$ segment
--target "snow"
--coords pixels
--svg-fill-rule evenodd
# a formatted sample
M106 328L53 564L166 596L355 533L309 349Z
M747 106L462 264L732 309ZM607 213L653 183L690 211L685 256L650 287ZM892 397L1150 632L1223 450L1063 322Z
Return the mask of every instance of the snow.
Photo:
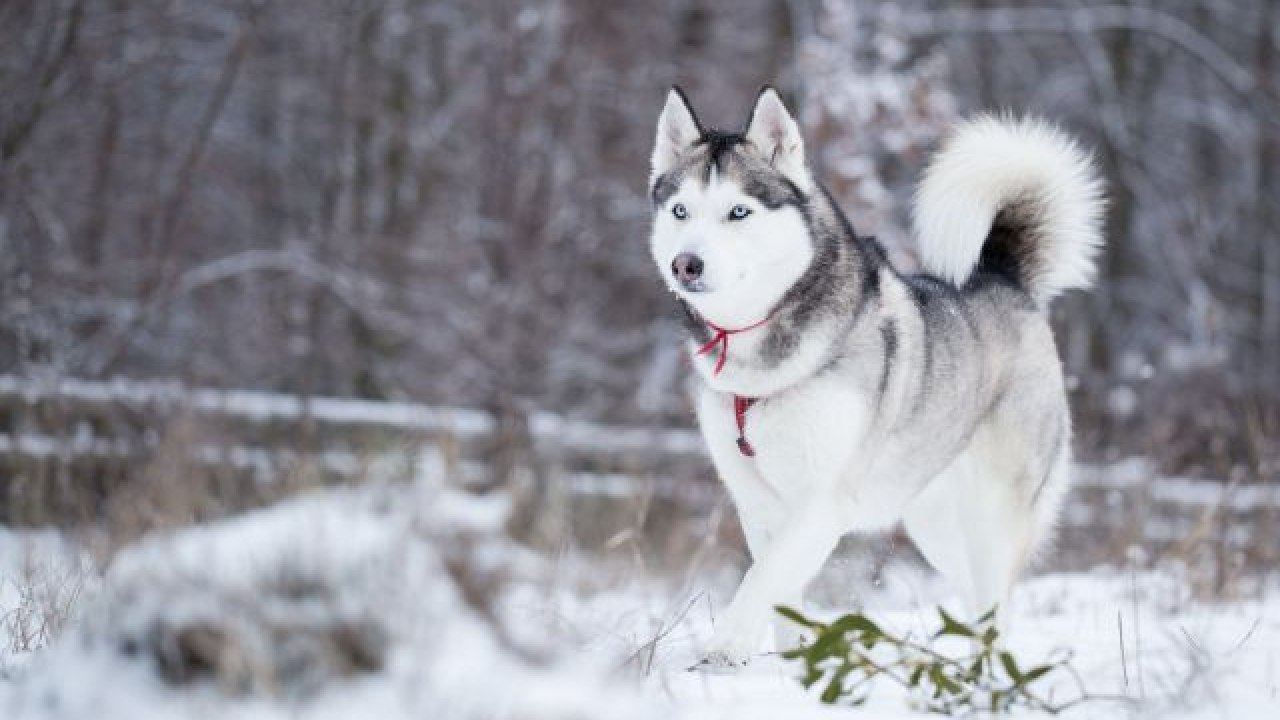
M0 615L8 617L22 601L21 586L40 580L23 568L45 567L44 577L81 577L82 591L71 626L42 651L1 653L0 717L9 719L224 717L238 718L421 717L444 718L824 718L849 716L847 709L823 706L797 683L798 668L774 655L761 656L742 669L690 672L737 578L732 566L691 566L683 576L644 573L617 558L567 551L552 559L509 541L502 530L508 508L497 498L479 498L422 481L413 486L369 486L319 491L228 520L144 539L117 555L101 580L82 580L89 562L64 537L49 531L0 531ZM1065 715L1083 718L1280 718L1280 594L1263 582L1257 596L1230 602L1197 600L1177 569L1146 569L1134 556L1131 568L1035 576L1020 583L1010 609L1008 645L1026 665L1067 651L1092 699ZM938 604L957 610L957 600L943 581L911 561L894 558L876 583L849 593L839 563L828 570L822 598L849 597L849 607L807 606L809 613L831 618L855 605L887 627L922 639L933 629ZM860 718L921 718L901 690L878 684ZM1076 683L1064 674L1051 681L1059 698L1074 695Z
M408 403L394 403L323 397L305 398L290 395L247 391L228 391L209 388L191 388L176 382L141 381L118 379L105 382L60 378L46 383L34 382L28 378L0 375L0 395L18 395L29 404L48 398L94 403L109 403L127 406L160 406L189 407L194 410L259 421L308 417L335 422L386 426L432 432L450 431L464 436L484 435L492 431L492 420L484 413L462 408L438 408Z
M161 718L210 715L247 718L422 717L426 711L448 718L586 718L606 699L626 702L611 715L630 718L646 704L625 687L613 688L600 670L553 659L549 648L515 645L469 596L468 584L516 582L538 577L540 559L506 541L497 529L506 514L502 504L440 489L369 488L319 493L219 523L146 539L118 556L106 574L100 596L86 606L77 624L0 688L0 718Z
M1271 718L1280 713L1280 597L1228 603L1199 603L1187 597L1185 579L1159 572L1127 573L1098 571L1085 574L1054 574L1028 579L1017 590L1008 632L1010 650L1027 662L1041 662L1068 651L1088 693L1096 698L1065 712L1067 718ZM824 707L797 683L797 668L773 655L762 656L745 667L729 671L690 671L700 642L709 636L714 619L697 597L693 609L665 606L656 624L635 606L636 597L598 598L602 606L578 613L617 640L665 632L643 685L651 695L671 698L672 704L697 717L817 719L847 715L847 710ZM900 565L891 568L884 584L862 598L864 612L888 629L924 638L936 627L936 605L957 609L958 600L939 579L914 566ZM859 709L859 718L917 718L934 716L913 711L903 691L883 683L876 686L868 703ZM1064 699L1078 695L1078 686L1070 676L1059 674L1053 684L1055 696ZM835 617L837 611L826 607L815 614ZM628 634L628 622L635 623L640 632Z

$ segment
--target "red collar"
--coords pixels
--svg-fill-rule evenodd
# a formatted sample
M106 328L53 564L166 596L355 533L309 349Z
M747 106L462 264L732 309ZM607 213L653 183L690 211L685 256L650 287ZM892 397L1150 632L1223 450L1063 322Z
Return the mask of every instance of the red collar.
M719 349L713 374L718 376L727 361L729 341L730 336L752 330L761 327L772 318L772 313L763 319L751 325L736 329L726 329L704 319L705 324L714 332L713 337L697 351L697 355L707 354L713 349ZM754 448L745 437L745 418L747 410L759 400L756 398L740 396L733 395L735 419L738 432L737 445L741 455L754 458L755 453Z
M704 319L703 322L714 332L713 337L698 350L696 354L701 355L707 354L713 349L718 348L718 355L714 369L713 374L718 375L723 368L727 360L729 341L730 336L746 332L761 327L772 319L772 313L763 319L751 325L736 329L726 329Z

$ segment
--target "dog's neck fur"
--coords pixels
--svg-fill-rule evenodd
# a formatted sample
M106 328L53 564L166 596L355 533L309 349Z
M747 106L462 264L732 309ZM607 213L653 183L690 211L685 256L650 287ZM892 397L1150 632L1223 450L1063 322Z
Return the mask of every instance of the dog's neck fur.
M846 340L864 318L872 316L879 301L880 268L886 263L883 250L874 239L859 237L824 187L805 199L800 209L805 215L814 252L809 268L788 290L770 312L768 323L753 331L734 336L722 373L714 373L716 356L694 358L695 367L714 390L746 397L765 398L804 381L839 359ZM697 348L713 338L713 330L689 304L680 299L685 323Z

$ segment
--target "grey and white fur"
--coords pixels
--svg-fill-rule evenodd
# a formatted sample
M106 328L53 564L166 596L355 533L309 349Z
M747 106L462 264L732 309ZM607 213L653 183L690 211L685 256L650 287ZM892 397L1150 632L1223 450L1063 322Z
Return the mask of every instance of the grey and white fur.
M777 604L796 604L843 534L889 527L900 520L927 560L956 585L975 614L1004 603L1016 578L1051 531L1068 485L1071 428L1061 365L1047 318L1049 303L1060 291L1088 286L1100 240L1103 190L1089 156L1055 128L1041 121L981 117L956 126L925 173L915 198L913 221L925 274L896 271L877 242L859 235L810 171L798 126L772 88L761 91L742 133L703 129L683 94L673 87L659 119L649 186L654 207L651 254L686 317L694 366L701 378L696 414L711 457L737 508L753 562L717 623L704 657L715 664L742 663L765 643ZM739 449L734 396L755 399L742 418L752 457ZM717 327L731 333L703 354Z

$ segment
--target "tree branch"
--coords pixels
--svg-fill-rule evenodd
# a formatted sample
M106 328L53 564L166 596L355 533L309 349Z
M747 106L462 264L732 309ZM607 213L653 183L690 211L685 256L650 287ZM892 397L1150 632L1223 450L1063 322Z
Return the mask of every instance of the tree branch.
M1228 87L1237 94L1247 96L1257 87L1253 73L1234 59L1212 40L1178 17L1150 7L1122 6L1101 6L1075 9L1039 8L953 9L934 12L923 12L904 15L900 27L907 35L930 36L954 33L986 33L1043 32L1058 33L1126 29L1158 37L1179 48L1203 64Z

